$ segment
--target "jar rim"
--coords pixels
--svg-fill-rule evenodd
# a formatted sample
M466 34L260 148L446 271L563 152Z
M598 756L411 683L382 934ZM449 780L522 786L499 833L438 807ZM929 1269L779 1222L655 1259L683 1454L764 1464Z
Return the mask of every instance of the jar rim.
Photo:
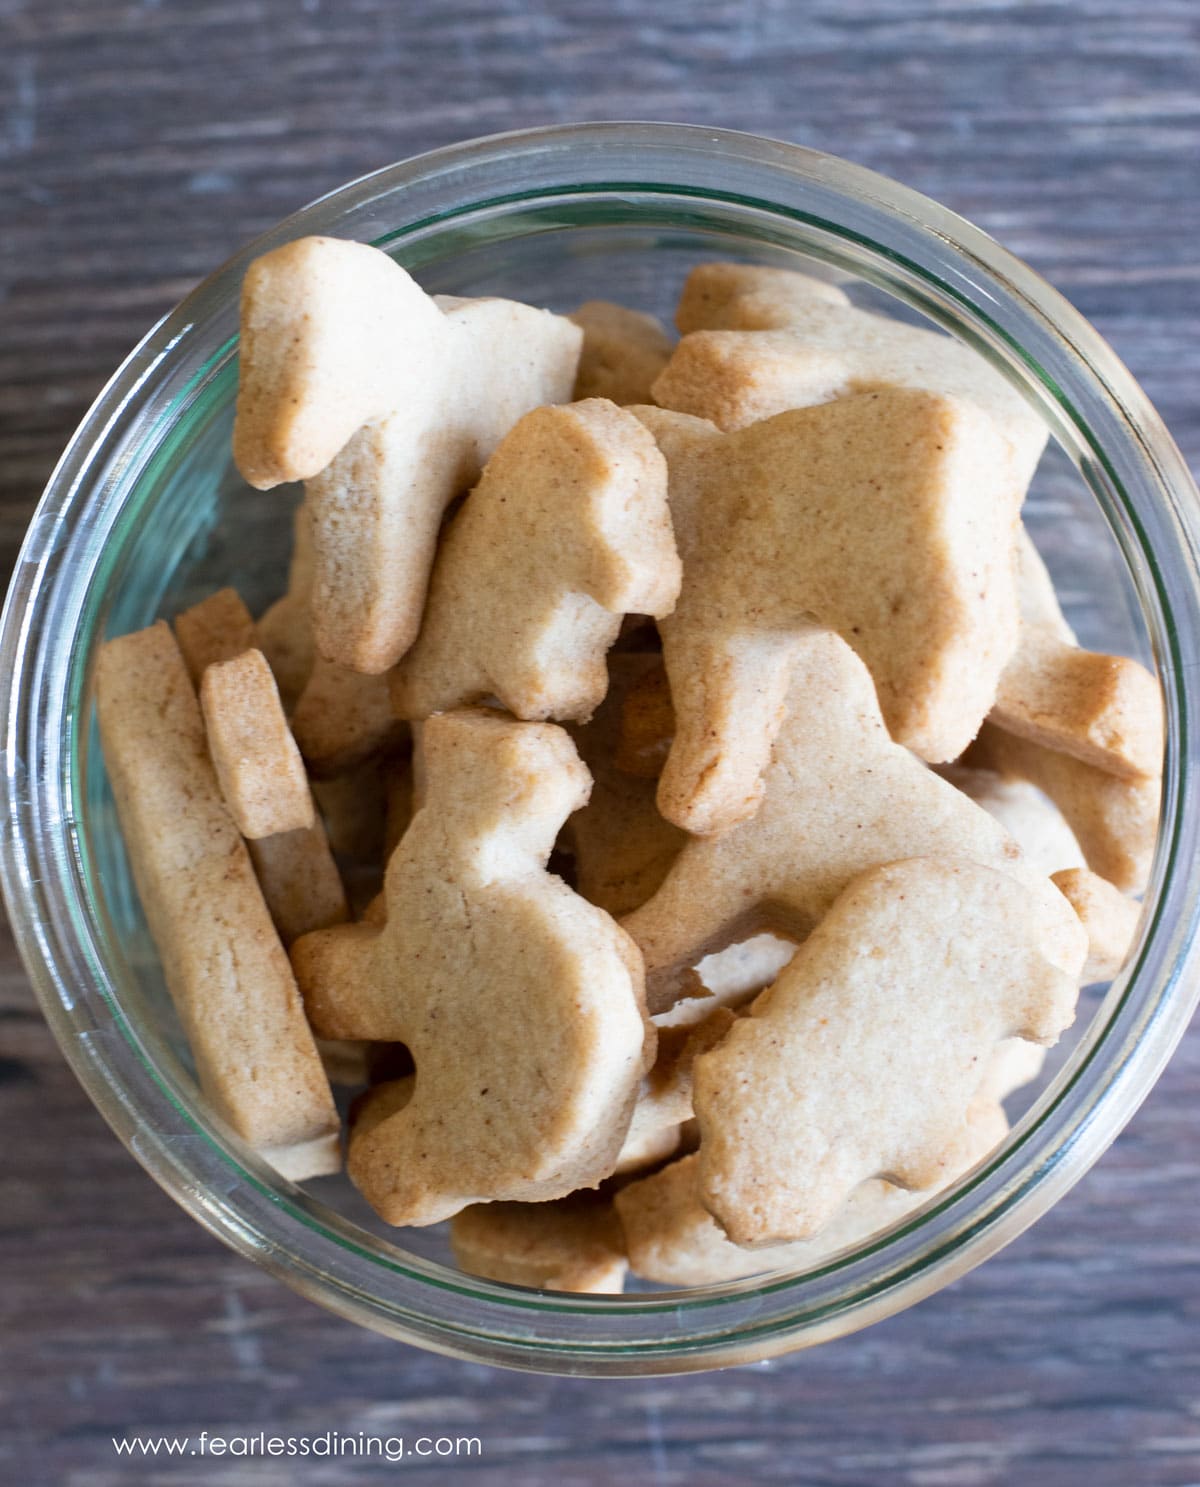
M1196 963L1200 892L1175 865L1197 859L1196 783L1187 766L1197 704L1185 688L1200 635L1200 499L1181 458L1143 394L1096 331L1030 269L949 210L864 168L785 142L686 125L599 123L520 131L448 147L380 170L320 198L235 255L147 335L105 387L54 470L23 546L0 624L0 704L3 708L9 828L0 851L0 879L19 948L52 1031L94 1102L149 1172L207 1228L311 1297L364 1324L440 1351L520 1368L583 1373L667 1372L746 1361L848 1331L895 1311L957 1277L1010 1240L1082 1176L1148 1093L1200 998L1200 977L1184 975ZM185 1097L171 1075L149 1062L106 985L107 971L78 877L80 851L72 807L84 746L79 703L86 680L62 644L104 573L105 553L139 486L130 474L119 501L113 472L138 441L159 439L172 408L176 418L234 351L226 338L174 387L171 408L153 407L218 307L234 306L243 269L254 256L301 233L335 230L384 212L397 193L441 212L407 221L385 244L412 243L473 212L582 197L616 200L648 192L817 221L887 261L890 287L1006 362L1075 450L1126 555L1154 642L1167 700L1169 745L1151 912L1136 959L1111 988L1069 1064L1009 1139L961 1182L888 1230L798 1276L767 1276L699 1290L598 1298L525 1292L464 1276L375 1240L239 1153ZM718 184L736 164L740 178L769 194L731 192ZM376 1271L405 1288L383 1297L368 1282ZM533 1335L531 1321L558 1320L554 1337ZM656 170L668 180L639 179L630 162ZM831 218L814 211L823 202L841 206Z

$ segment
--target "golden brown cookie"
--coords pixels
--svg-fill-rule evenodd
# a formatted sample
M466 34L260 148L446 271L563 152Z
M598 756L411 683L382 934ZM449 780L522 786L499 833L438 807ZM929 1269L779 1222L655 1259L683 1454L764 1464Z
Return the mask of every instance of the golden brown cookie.
M230 660L259 644L253 619L235 588L226 587L176 616L173 622L175 636L194 686L199 687L204 672L210 664Z
M675 341L655 317L607 301L593 300L580 305L568 318L583 330L583 339L573 396L577 400L599 397L609 399L619 405L651 402L651 385L667 363Z
M470 1206L452 1217L449 1237L455 1258L463 1270L484 1278L533 1289L591 1294L621 1293L627 1268L621 1231L610 1202L594 1196L576 1195L550 1203L490 1203Z
M1054 802L1076 838L1089 868L1125 893L1139 893L1145 889L1157 836L1161 790L1161 780L1153 776L1136 779L1122 778L1076 758L1017 736L987 723L963 761L969 765L992 770L1004 778L1030 781Z
M350 915L345 891L320 814L315 812L313 825L247 842L262 893L283 944L289 946L302 935L348 921Z
M391 674L391 696L397 716L414 719L493 696L518 718L586 721L603 699L609 682L605 662L625 612L664 615L674 606L682 576L667 507L667 467L654 439L637 418L604 399L539 409L523 417L501 443L440 543L419 638Z
M231 659L210 664L203 674L199 693L210 753L226 802L243 836L254 839L313 828L315 820L312 796L302 759L284 713L278 690L264 655L255 648Z
M867 391L897 389L924 392L971 404L996 425L1004 439L1006 499L1020 501L1046 442L1047 426L1011 385L976 350L948 336L872 313L807 290L789 299L774 328L700 330L684 336L654 386L654 400L662 406L711 420L724 430L737 429L789 409L808 407Z
M647 671L659 667L657 656L619 653L610 658L611 689L590 723L573 731L572 736L594 779L589 802L569 819L565 833L574 857L578 892L616 917L639 907L657 890L688 836L657 812L654 781L629 776L617 766L623 702Z
M326 659L365 673L380 674L396 662L416 637L441 518L451 500L470 486L495 447L521 415L542 404L567 401L573 386L583 332L564 318L501 299L430 299L386 253L357 243L310 236L275 250L252 263L243 287L241 369L233 452L248 481L264 490L284 480L305 479L314 536L315 570L311 611L316 648Z
M734 1243L763 1246L817 1235L859 1183L878 1176L918 1191L946 1182L946 1155L974 1099L997 1043L1014 1036L1050 1045L1073 1020L1087 937L1065 935L1063 914L1008 875L963 859L926 857L872 869L850 884L778 978L715 1049L697 1058L693 1074L695 1109L701 1131L698 1195Z
M700 1156L693 1153L623 1188L613 1197L633 1271L644 1279L679 1287L708 1285L768 1272L806 1269L892 1225L930 1199L930 1192L910 1192L880 1179L870 1179L858 1185L818 1235L809 1240L750 1249L732 1243L698 1198ZM945 1186L965 1173L1006 1136L1008 1124L997 1102L977 1101L945 1158Z
M797 638L813 620L839 633L867 663L893 738L933 762L952 759L971 741L993 702L998 678L1017 641L1017 602L1012 554L1019 500L997 475L1003 460L1002 440L990 420L971 406L921 392L890 390L790 412L725 436L708 423L659 410L638 409L668 459L672 521L685 572L675 611L658 623L677 728L657 794L661 813L690 831L705 834L725 829L754 813L773 736L781 722Z
M1132 780L1161 774L1163 755L1163 706L1158 680L1132 659L1082 650L1064 618L1047 571L1029 536L1022 531L1019 550L1021 624L1017 649L1002 674L990 721L1007 731L1111 773Z
M683 336L699 330L764 330L787 326L816 303L844 307L850 303L843 291L833 284L800 271L726 262L697 265L688 275L675 314L676 325Z
M1088 956L1083 973L1084 984L1111 980L1120 971L1128 957L1141 919L1142 905L1123 894L1109 882L1086 868L1072 868L1054 873L1053 881L1077 913L1088 937Z
M340 1162L337 1115L288 961L263 900L246 848L223 798L209 755L200 707L181 654L168 626L163 624L107 642L96 666L97 709L102 747L139 896L206 1096L216 1111L253 1149L285 1175L297 1180L335 1170Z
M350 1136L350 1175L382 1217L393 1224L437 1222L475 1201L552 1199L599 1181L611 1168L624 1138L653 1031L644 1023L640 957L612 920L543 870L562 820L588 795L589 779L567 735L556 726L514 722L481 708L439 715L422 726L422 804L387 866L385 923L346 926L302 938L291 953L313 1027L320 1036L405 1043L416 1066L415 1091L407 1104Z
M644 951L651 1011L663 1011L690 987L689 970L705 956L766 929L799 942L811 932L849 882L867 869L910 855L963 856L1011 875L1067 917L1069 934L1078 928L1058 890L1024 863L1019 850L995 820L887 736L871 679L862 663L836 634L812 629L798 641L786 716L763 776L763 800L755 817L721 836L687 842L654 897L621 921Z

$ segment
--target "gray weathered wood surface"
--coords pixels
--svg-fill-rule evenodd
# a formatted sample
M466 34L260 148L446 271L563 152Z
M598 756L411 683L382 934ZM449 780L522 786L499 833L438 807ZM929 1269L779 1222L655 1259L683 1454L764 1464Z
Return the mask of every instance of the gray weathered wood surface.
M666 0L492 0L0 0L0 555L6 572L53 459L102 381L152 320L245 239L340 180L429 147L504 128L587 117L655 117L742 127L814 145L890 173L964 212L1034 264L1102 328L1157 403L1194 467L1200 464L1200 12L1197 0L816 0ZM808 1355L720 1375L638 1383L541 1380L494 1373L413 1352L328 1317L227 1252L175 1208L108 1133L52 1047L6 935L0 967L0 1481L23 1484L465 1481L541 1484L778 1482L973 1487L1006 1482L1123 1487L1200 1482L1200 1157L1197 1143L1200 1035L1193 1034L1116 1148L1051 1215L985 1268L903 1317ZM109 1439L130 1430L194 1432L333 1431L479 1435L482 1461L358 1470L233 1461L120 1467Z

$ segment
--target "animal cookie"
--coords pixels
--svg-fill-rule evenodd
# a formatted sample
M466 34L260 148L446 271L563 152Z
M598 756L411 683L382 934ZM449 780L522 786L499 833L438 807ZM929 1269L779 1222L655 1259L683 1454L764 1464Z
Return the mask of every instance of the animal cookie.
M652 436L635 417L602 398L566 406L540 408L522 418L500 445L440 544L419 639L392 673L392 702L399 716L414 719L492 695L519 718L587 721L604 696L608 682L605 660L626 611L661 616L673 608L682 577L667 505L667 468Z
M493 1203L470 1206L454 1216L450 1224L450 1243L456 1260L463 1270L484 1278L534 1289L581 1293L610 1294L622 1292L627 1265L621 1231L610 1201L591 1195L579 1194L550 1203Z
M288 947L303 934L344 922L350 917L345 889L319 812L315 812L313 826L248 840L248 847L262 893L283 944Z
M1141 904L1126 897L1109 882L1085 868L1073 868L1054 873L1053 881L1075 910L1085 929L1088 939L1088 956L1083 973L1084 984L1110 980L1119 972L1128 957L1141 917Z
M1162 781L1156 776L1126 779L1062 752L1053 750L987 723L963 760L968 766L991 770L1005 779L1029 780L1055 803L1077 840L1088 866L1124 893L1139 893L1145 889L1157 835Z
M1021 499L1048 438L1046 424L978 352L951 337L884 317L811 292L792 296L780 314L783 328L702 330L684 336L654 386L654 398L661 406L709 419L725 430L741 428L789 409L811 406L856 393L882 389L906 389L953 397L987 414L1002 435L1007 496Z
M480 708L439 715L422 727L422 804L387 866L385 922L339 927L302 938L291 953L313 1027L319 1036L402 1042L411 1050L416 1070L415 1091L351 1133L349 1174L383 1218L393 1224L433 1224L475 1201L552 1199L599 1181L613 1166L627 1129L652 1031L644 1023L640 957L612 920L543 869L564 817L586 800L590 780L566 733L553 725L519 723Z
M208 753L203 718L181 654L166 624L109 641L100 652L96 681L101 742L134 877L167 984L192 1051L202 1089L216 1111L253 1148L284 1175L297 1180L335 1170L340 1162L337 1115L286 955L270 919L242 838L226 805Z
M1083 866L1084 859L1078 843L1058 808L1040 791L1027 781L1004 777L992 770L956 764L942 768L938 773L997 820L1021 849L1032 869L1047 877L1060 869Z
M775 741L763 781L763 800L755 817L719 837L688 841L653 898L622 921L644 952L652 1013L664 1010L689 986L689 969L705 956L762 929L803 941L852 879L870 868L910 855L966 857L1020 880L1059 922L1067 952L1083 943L1078 922L1055 887L1025 864L1017 847L993 818L888 737L868 672L847 645L831 632L811 629L798 639L785 722Z
M404 743L406 731L392 711L387 677L363 674L316 656L307 681L291 715L291 727L309 770L318 778L327 779L356 768L376 755Z
M646 901L661 884L675 857L688 839L687 834L661 816L656 807L654 782L629 776L617 767L618 740L625 701L649 670L659 669L658 656L639 654L613 654L609 663L613 685L591 721L571 734L594 780L589 802L569 819L564 835L574 858L578 892L616 917L631 911Z
M252 263L243 287L241 371L234 439L235 460L249 482L262 490L286 480L305 479L314 535L313 633L317 649L327 659L369 674L385 672L408 648L417 634L441 517L452 498L469 487L500 440L523 413L571 397L583 332L563 317L500 299L432 299L386 254L361 244L311 236L275 250Z
M771 1271L804 1270L830 1255L853 1246L893 1224L929 1200L929 1192L910 1192L882 1179L868 1179L857 1186L818 1235L809 1240L748 1249L729 1240L700 1200L698 1189L700 1155L694 1152L624 1187L613 1196L632 1270L645 1279L673 1286L709 1285ZM943 1159L944 1187L964 1174L1007 1135L1008 1123L997 1102L977 1098Z
M315 822L312 795L300 753L287 722L270 668L261 652L254 648L231 660L210 665L204 673L199 694L211 756L226 801L242 834L249 839L311 828Z
M638 409L668 458L672 518L685 573L677 606L659 624L677 729L657 793L661 813L691 832L708 834L751 816L761 795L761 775L782 716L796 639L812 619L840 634L868 664L892 737L932 762L954 759L974 736L993 701L998 678L1017 641L1017 606L1012 559L1018 500L997 476L1001 439L987 416L970 406L919 391L889 390L786 413L725 436L710 424L660 410Z
M676 309L675 322L682 336L701 330L763 330L787 327L815 303L844 307L851 304L844 292L835 285L795 270L725 262L698 265L688 275Z
M651 402L651 385L669 360L674 343L660 322L652 316L606 301L594 300L582 305L567 318L583 330L583 339L573 395L578 400L601 397L620 405Z
M1064 618L1045 565L1024 530L1018 547L1021 622L1017 649L1002 674L989 721L1007 731L1121 777L1133 779L1161 775L1163 755L1163 709L1158 681L1143 667L1131 659L1081 650Z
M179 614L173 622L175 636L194 686L199 687L204 672L210 664L230 660L258 645L254 620L235 589L226 587Z
M697 1059L693 1073L695 1110L701 1129L699 1196L733 1242L757 1246L817 1235L859 1183L878 1176L910 1189L927 1189L947 1180L946 1158L998 1042L1012 1036L1050 1045L1073 1020L1084 936L1066 954L1060 916L1009 875L964 859L916 858L873 869L849 885L778 978L717 1048Z
M313 811L312 824L248 839L249 850L264 900L285 947L301 934L345 921L349 916L344 889L320 815ZM178 616L174 622L176 638L193 682L198 688L208 666L236 659L261 639L246 607L233 589L222 590ZM291 760L286 738L276 724L272 737L281 750L276 762L290 775ZM265 734L251 740L251 752L261 760ZM291 803L298 820L303 817L299 800L293 795ZM273 709L268 699L264 712L268 720ZM265 693L266 685L258 674L257 681Z

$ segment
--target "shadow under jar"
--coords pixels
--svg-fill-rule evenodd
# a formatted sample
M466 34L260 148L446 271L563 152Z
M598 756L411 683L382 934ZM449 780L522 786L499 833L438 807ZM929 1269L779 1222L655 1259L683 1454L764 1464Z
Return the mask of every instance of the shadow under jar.
M1085 1172L1136 1110L1183 1031L1198 996L1197 774L1200 498L1154 410L1103 341L1052 289L978 230L930 201L860 168L788 144L685 126L601 124L540 130L476 141L388 168L319 200L232 259L150 334L111 381L64 454L33 521L9 595L0 642L9 828L3 840L4 889L19 945L47 1018L73 1068L112 1127L154 1177L207 1228L314 1300L372 1329L455 1356L545 1372L613 1375L684 1371L744 1362L826 1340L882 1318L944 1286L1012 1239ZM354 238L382 246L433 292L501 295L564 311L589 298L610 298L668 318L687 269L706 259L741 259L836 275L857 303L937 326L972 346L1017 386L1053 432L1025 512L1083 644L1156 664L1165 694L1168 736L1160 837L1139 940L1125 970L1106 993L1081 1000L1080 1015L1004 1143L964 1179L894 1227L805 1271L686 1291L595 1297L533 1292L479 1280L452 1268L442 1230L393 1232L376 1221L343 1176L294 1187L265 1167L216 1121L202 1100L134 891L95 734L92 680L97 647L232 582L256 613L283 590L296 491L250 492L230 462L240 280L252 256L310 232Z

